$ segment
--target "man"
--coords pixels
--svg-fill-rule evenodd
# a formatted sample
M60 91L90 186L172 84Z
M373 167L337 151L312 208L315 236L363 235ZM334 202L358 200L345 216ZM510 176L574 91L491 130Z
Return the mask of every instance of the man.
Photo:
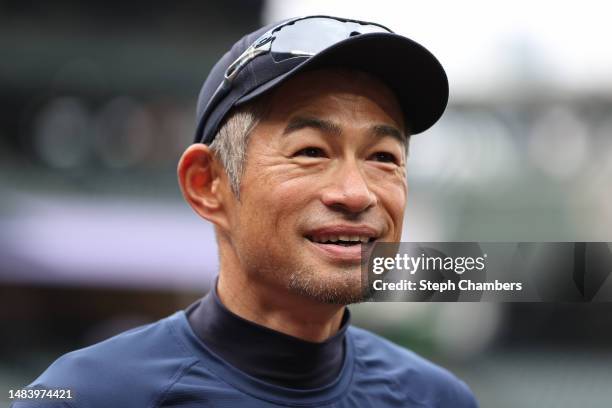
M363 301L360 267L361 247L368 242L400 240L407 190L405 171L408 136L428 128L441 116L448 99L447 77L437 60L425 48L376 24L331 17L317 16L285 21L245 36L216 64L204 84L198 102L198 123L194 144L185 151L178 166L178 178L185 199L200 216L214 224L220 257L220 273L211 293L187 309L150 325L132 330L98 344L63 356L32 384L33 388L70 389L74 399L60 403L74 407L278 407L476 407L476 401L467 387L447 371L371 333L351 326L347 304ZM35 403L16 403L17 408Z

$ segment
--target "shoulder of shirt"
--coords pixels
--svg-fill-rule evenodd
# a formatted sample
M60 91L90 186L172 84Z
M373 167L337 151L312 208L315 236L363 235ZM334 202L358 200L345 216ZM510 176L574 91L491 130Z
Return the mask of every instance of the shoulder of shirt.
M477 402L472 392L466 384L449 371L409 350L373 333L361 328L350 326L348 330L354 345L356 366L368 376L383 376L387 378L392 378L398 381L398 386L405 388L404 384L410 384L409 391L413 401L436 401L438 407L474 408L478 406ZM422 405L430 406L428 402Z
M75 408L88 407L156 407L161 401L166 393L198 360L185 349L173 326L173 320L179 317L175 314L156 322L129 330L94 345L65 354L59 358L29 386L59 389L70 389L74 396L67 405Z

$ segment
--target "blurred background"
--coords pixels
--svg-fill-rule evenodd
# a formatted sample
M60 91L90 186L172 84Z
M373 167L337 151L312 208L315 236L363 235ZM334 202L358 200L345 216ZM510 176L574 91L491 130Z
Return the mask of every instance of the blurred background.
M218 266L212 228L197 217L182 200L175 177L176 161L193 136L196 95L211 66L238 38L266 23L296 15L320 13L377 21L422 43L438 57L448 72L452 95L447 113L434 128L412 139L408 170L410 189L403 239L409 241L612 241L612 67L610 11L605 2L501 1L424 2L379 0L375 2L251 0L161 2L151 1L61 1L32 3L0 0L0 328L0 407L8 405L8 390L24 387L61 354L101 340L126 329L158 319L187 306L207 291ZM384 335L451 369L470 385L484 407L609 407L612 400L612 304L521 304L389 303L352 306L356 324ZM388 56L409 67L401 56Z

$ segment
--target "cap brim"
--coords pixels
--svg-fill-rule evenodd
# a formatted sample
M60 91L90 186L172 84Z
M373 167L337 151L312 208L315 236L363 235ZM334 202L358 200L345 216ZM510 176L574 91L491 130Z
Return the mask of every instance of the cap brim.
M309 58L289 71L257 87L240 98L235 105L249 101L276 87L299 72L326 67L343 67L352 68L371 73L387 84L396 95L404 113L409 134L421 133L433 125L442 115L447 105L449 92L448 81L445 71L439 62L429 51L419 44L405 37L390 33L371 33L351 37L332 46Z

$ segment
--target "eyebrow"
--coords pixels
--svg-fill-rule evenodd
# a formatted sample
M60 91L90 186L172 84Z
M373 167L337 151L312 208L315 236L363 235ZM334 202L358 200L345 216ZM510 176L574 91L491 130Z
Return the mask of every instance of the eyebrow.
M342 134L342 128L337 124L328 120L312 117L298 116L291 119L283 131L283 135L287 135L293 132L306 128L312 128L328 134L338 136ZM387 124L378 124L371 127L370 133L378 137L390 136L396 139L406 145L408 141L408 136L395 127Z
M339 136L342 132L340 126L330 121L313 117L299 117L299 116L291 119L283 131L283 135L287 135L290 133L306 128L312 128L323 132L329 134Z
M409 136L406 135L394 126L383 124L374 125L372 130L374 134L379 137L390 136L396 139L402 143L405 144L408 142Z

